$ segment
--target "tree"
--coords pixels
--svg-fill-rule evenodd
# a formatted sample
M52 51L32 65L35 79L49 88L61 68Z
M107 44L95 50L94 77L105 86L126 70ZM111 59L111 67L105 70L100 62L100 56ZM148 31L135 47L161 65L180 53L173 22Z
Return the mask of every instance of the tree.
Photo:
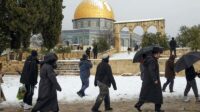
M50 4L51 3L48 9L47 13L49 14L49 18L47 22L43 27L43 29L42 33L44 41L44 46L49 50L55 47L59 41L60 36L61 32L61 26L63 17L62 12L62 0L49 0Z
M166 36L167 35L163 35L160 33L155 33L157 34L151 33L145 33L143 36L142 43L142 47L144 47L152 45L157 44L161 46L165 49L166 49L170 48L168 46L167 40L168 40Z
M0 54L5 50L8 48L9 48L10 44L10 40L11 40L8 35L7 35L3 32L1 28L0 29Z
M109 49L110 47L110 46L107 41L106 38L98 38L98 40L96 44L97 44L98 50L99 52L103 52Z
M9 28L8 33L9 31L12 40L11 45L14 44L13 50L14 49L20 49L22 44L23 48L28 48L30 44L30 37L35 24L36 24L37 16L38 14L36 5L37 3L37 1L33 0L15 0L17 1L10 0L6 0L6 12L8 16L7 22L6 24ZM18 45L19 46L16 46L14 45ZM16 43L17 42L19 43Z
M189 47L193 50L198 51L196 50L200 49L200 45L199 47L200 43L200 25L195 25L191 27L183 26L180 28L180 32L177 37L177 40L179 44L183 47Z
M181 26L179 31L181 32L177 34L179 35L176 37L177 44L181 46L182 47L186 47L189 40L188 39L188 34L189 36L188 32L189 28L186 26Z
M0 25L6 27L2 28L5 32L0 34L5 34L9 36L11 39L11 48L13 49L17 49L21 48L21 44L22 45L24 49L28 48L30 44L30 38L32 34L35 34L40 33L43 35L44 39L44 46L50 50L52 48L58 43L59 38L61 31L61 23L63 18L62 11L62 0L1 0L1 7L0 14L4 21L4 25Z
M10 40L11 40L7 33L6 32L7 26L6 28L5 21L6 23L5 19L6 21L5 8L5 2L7 1L3 0L0 0L0 54L6 49L10 47Z
M67 47L59 46L53 50L57 53L61 53L62 55L62 59L66 59L65 58L64 54L66 53L70 53L71 52L71 48L69 46Z

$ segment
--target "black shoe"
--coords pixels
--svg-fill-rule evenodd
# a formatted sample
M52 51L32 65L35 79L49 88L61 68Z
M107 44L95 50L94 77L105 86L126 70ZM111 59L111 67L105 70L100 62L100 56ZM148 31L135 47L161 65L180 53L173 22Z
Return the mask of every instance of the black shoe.
M78 97L79 95L82 99L83 95L80 91L76 93L78 94Z
M84 92L80 92L82 93L82 98L83 96L84 98L85 94Z
M95 112L101 112L101 111L93 109L90 111Z
M162 90L162 92L167 92L164 90Z
M169 92L171 93L176 92L172 90L172 91Z
M112 111L114 109L110 107L111 108L106 108L105 111Z
M137 105L133 106L139 111L137 112L141 112L143 111L139 108L141 107Z

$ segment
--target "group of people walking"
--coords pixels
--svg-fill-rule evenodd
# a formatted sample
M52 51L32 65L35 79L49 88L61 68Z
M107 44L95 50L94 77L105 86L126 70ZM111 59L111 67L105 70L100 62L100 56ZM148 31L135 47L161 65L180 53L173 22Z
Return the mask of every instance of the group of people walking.
M37 56L38 56L37 51L33 50L30 56L28 56L24 64L24 66L21 75L20 82L25 85L26 91L23 99L23 103L21 103L21 107L23 107L25 111L26 110L33 109L30 111L35 112L39 112L37 111L44 112L50 112L48 111L54 112L58 112L59 110L58 102L57 97L57 91L61 91L62 90L56 78L57 74L53 70L57 68L56 62L58 59L57 55L53 53L50 53L44 56L44 60L42 61L38 61ZM39 89L38 98L36 103L33 108L32 104L32 100L34 92L34 89L37 83L38 71L38 66L40 63L40 76Z
M23 103L21 103L21 107L25 110L33 109L30 111L35 112L58 112L59 110L58 102L57 97L57 91L62 91L61 87L58 82L56 78L57 75L54 70L54 69L58 68L57 67L56 61L57 63L58 58L55 53L50 53L44 56L44 60L42 61L38 61L37 56L37 51L33 50L30 56L28 56L24 64L23 71L22 69L21 75L20 82L25 85L26 91L26 92L23 99ZM115 80L113 76L111 66L107 63L109 63L109 55L103 55L102 62L98 64L97 71L95 76L95 80L94 85L99 87L100 91L95 103L91 110L93 111L91 112L101 112L98 110L103 100L105 103L105 110L112 110L110 103L109 88L112 83L114 90L117 90ZM92 64L88 57L88 55L84 54L80 60L79 66L80 68L80 76L82 84L81 88L77 93L80 97L84 97L85 95L85 91L88 87L89 85L90 69L92 68ZM40 65L40 73L39 90L38 97L35 105L33 107L32 100L34 92L34 89L37 83L38 69L38 65Z
M26 59L21 75L20 82L25 85L26 91L23 99L23 103L21 105L25 110L32 109L32 112L39 112L37 111L44 112L58 112L59 110L58 102L57 97L57 91L62 91L62 89L58 82L56 77L57 75L54 70L58 67L56 63L58 59L57 55L53 53L50 53L44 56L44 60L40 62L37 58L37 51L33 50L30 56ZM175 77L174 64L176 54L171 54L165 65L165 76L167 80L162 87L160 79L159 67L158 60L162 52L163 52L161 48L155 47L152 51L142 55L142 59L140 61L140 65L142 85L140 93L138 102L134 106L139 112L142 111L141 108L145 103L150 102L155 104L155 112L165 112L161 108L163 101L163 96L162 92L166 92L165 91L168 84L170 93L174 92L174 81ZM108 111L113 110L110 104L110 100L109 89L112 86L114 90L117 90L117 86L113 75L111 66L109 64L109 54L104 54L101 61L97 67L95 76L94 85L99 87L99 93L95 102L91 109L92 112L102 112L98 109L103 101L105 105L105 110ZM91 62L87 53L83 54L81 59L79 63L80 73L80 77L82 85L79 91L77 91L77 95L81 97L85 97L85 91L89 86L90 70L93 66ZM197 86L195 78L199 73L195 72L193 64L191 67L185 69L187 84L184 93L184 101L189 101L188 93L192 87L197 102L200 102ZM40 72L39 91L38 98L36 104L32 107L32 99L34 92L35 87L37 83L38 71L38 65L40 65ZM5 100L2 90L0 92L0 101ZM0 80L1 81L3 75L3 71L0 71ZM1 70L3 64L0 64L0 70ZM0 89L1 90L1 84Z

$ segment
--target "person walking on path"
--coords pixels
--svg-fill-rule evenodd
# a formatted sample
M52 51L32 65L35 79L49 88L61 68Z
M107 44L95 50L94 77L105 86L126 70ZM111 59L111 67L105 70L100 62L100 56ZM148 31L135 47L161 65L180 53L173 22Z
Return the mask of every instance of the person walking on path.
M81 59L80 60L79 66L80 70L80 78L82 82L82 86L81 89L76 93L81 97L85 96L85 90L89 87L89 83L90 71L91 67L92 69L92 64L90 60L88 60L88 56L85 54L83 54Z
M189 91L190 91L191 87L192 88L196 99L196 102L200 102L199 93L198 95L198 90L195 78L198 73L196 72L195 71L193 64L191 67L190 65L190 67L185 69L185 73L187 82L186 87L184 93L184 101L186 102L190 101L190 98L187 96Z
M58 100L57 99L57 91L61 91L61 88L58 82L57 81L56 77L57 75L54 70L55 69L57 68L56 62L58 58L57 58L56 54L52 53L48 53L44 58L44 63L41 68L40 75L39 89L38 98L36 103L33 109L32 108L32 112L36 112L40 111L41 112L59 112Z
M116 89L117 91L117 88L114 77L113 76L111 66L107 63L109 63L109 56L108 54L104 54L102 60L97 67L96 76L95 74L95 79L94 83L96 87L98 85L100 91L98 92L100 92L98 96L94 105L91 110L93 111L91 112L101 112L98 110L100 106L104 99L105 109L107 111L113 110L112 109L110 105L110 101L109 88L111 85L111 83L115 91Z
M169 84L169 87L170 93L174 92L173 88L174 84L175 73L174 68L174 64L175 56L173 55L172 54L166 62L165 65L165 76L167 80L164 84L163 86L163 90L162 88L163 92L165 92L165 90L168 84Z
M95 59L97 59L98 52L98 48L96 44L93 49L94 60Z
M23 84L25 84L26 92L24 97L23 100L22 106L23 106L25 110L33 108L32 107L32 99L34 92L35 85L37 84L38 70L38 66L39 62L37 58L38 54L37 55L37 51L33 50L31 53L31 55L27 57L26 61L25 61L21 76L20 81Z
M86 49L86 53L89 59L90 59L90 57L91 47L90 47Z
M1 62L0 64L0 103L3 103L1 102L6 101L6 99L4 95L3 88L2 90L1 84L3 83L3 79L2 79L4 75L4 71L2 70L3 66ZM0 107L0 111L3 111L3 108Z
M143 111L141 109L141 107L145 102L151 102L155 104L155 112L163 112L163 110L161 110L161 104L163 103L163 99L161 85L159 73L159 69L158 60L160 56L161 51L162 52L160 48L153 48L152 54L147 55L147 57L145 58L143 66L144 66L144 75L143 79L142 86L139 98L139 101L135 104L135 108L139 111Z
M174 38L172 38L169 43L170 47L170 54L171 56L173 51L174 53L175 57L176 55L176 48L177 44L175 39L174 41Z

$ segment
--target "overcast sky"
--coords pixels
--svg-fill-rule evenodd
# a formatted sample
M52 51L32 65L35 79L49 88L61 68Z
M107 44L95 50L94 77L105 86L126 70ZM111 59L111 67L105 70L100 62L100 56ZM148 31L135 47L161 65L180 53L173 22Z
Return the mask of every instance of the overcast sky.
M189 26L200 24L200 0L107 0L107 1L112 8L114 12L116 21L133 20L155 18L165 18L166 22L166 32L167 34L172 36L176 36L179 31L180 26L184 25ZM64 30L68 30L73 29L72 26L72 21L74 14L75 10L78 5L82 0L64 0L63 3L66 7L63 11L64 16L62 29ZM140 32L141 31L137 30L136 30L136 34L138 32L137 31Z

